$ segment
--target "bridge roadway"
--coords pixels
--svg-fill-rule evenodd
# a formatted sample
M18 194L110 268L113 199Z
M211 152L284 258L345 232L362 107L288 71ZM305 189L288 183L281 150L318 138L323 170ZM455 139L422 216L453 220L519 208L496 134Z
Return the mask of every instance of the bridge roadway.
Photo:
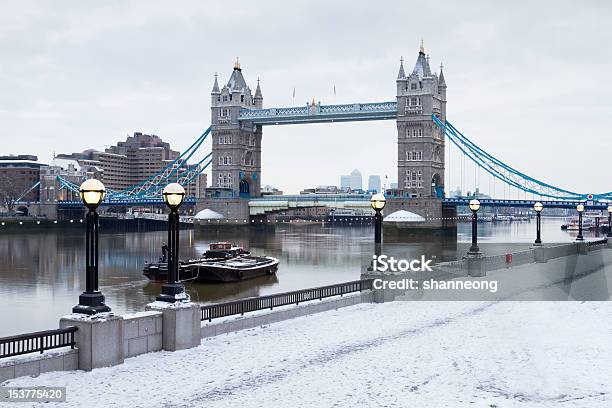
M370 194L344 195L333 194L325 195L306 195L299 195L271 196L253 199L249 200L249 209L251 215L256 215L268 212L284 210L290 208L322 206L333 208L362 209L370 209ZM554 208L575 209L578 204L583 203L587 209L606 210L608 203L599 202L561 201L541 200L545 208ZM509 207L532 208L535 203L540 200L505 200L484 198L479 200L482 206L487 207ZM467 206L472 198L445 198L442 205L449 206Z
M249 199L249 206L251 215L262 214L267 211L277 211L290 208L324 206L332 208L362 209L369 208L371 195L367 194L305 194L301 195L287 195L269 196ZM482 207L509 207L532 208L535 203L539 201L547 208L575 209L577 205L582 203L586 209L599 210L606 210L608 202L590 201L544 200L524 200L479 198ZM134 198L105 200L101 205L106 206L160 205L164 205L163 199L157 198L136 197ZM445 206L467 206L472 198L462 197L442 199ZM68 209L83 208L82 201L58 201L58 208ZM185 204L196 204L197 199L193 197L185 198Z
M107 199L102 202L101 206L128 206L151 205L165 205L164 200L160 197L150 198L152 197L136 197L132 198L112 199ZM71 201L57 201L58 208L65 209L71 209L84 208L83 202L79 200L75 200ZM194 205L197 199L194 197L186 197L183 204Z

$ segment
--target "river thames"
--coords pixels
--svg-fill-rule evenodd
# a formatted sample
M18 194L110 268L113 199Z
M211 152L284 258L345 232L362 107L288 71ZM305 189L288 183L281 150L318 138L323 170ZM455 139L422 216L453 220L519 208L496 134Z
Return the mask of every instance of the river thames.
M319 225L303 226L284 225L274 230L248 230L209 234L192 230L182 231L180 242L180 258L198 257L207 249L209 243L221 240L243 245L257 255L268 255L281 259L277 275L235 283L215 284L187 284L187 290L193 301L204 304L356 280L373 253L372 226L332 227ZM70 313L84 287L84 233L74 229L34 233L12 233L0 235L0 293L3 305L3 323L0 327L0 336L56 328L60 316ZM106 297L106 302L117 314L140 311L159 294L161 284L148 281L141 272L145 261L156 261L167 235L164 231L126 233L100 233L100 288ZM453 260L465 255L470 239L470 224L463 223L458 226L457 239L415 239L408 243L385 242L384 252L408 259L424 255L438 261ZM535 222L479 223L479 236L482 250L488 255L531 246L535 231ZM548 242L571 242L575 236L559 228L563 220L544 218L543 223L543 241Z

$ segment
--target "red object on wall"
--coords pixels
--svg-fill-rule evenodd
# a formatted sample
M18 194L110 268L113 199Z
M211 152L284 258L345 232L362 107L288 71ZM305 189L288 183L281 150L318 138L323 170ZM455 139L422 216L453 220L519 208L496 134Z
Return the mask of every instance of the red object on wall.
M512 254L507 254L505 255L506 259L506 263L512 263Z

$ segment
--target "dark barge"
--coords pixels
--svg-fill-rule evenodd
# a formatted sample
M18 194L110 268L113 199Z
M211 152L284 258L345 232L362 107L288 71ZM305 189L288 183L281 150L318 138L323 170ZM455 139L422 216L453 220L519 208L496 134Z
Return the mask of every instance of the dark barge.
M253 256L242 248L225 242L210 244L210 249L205 252L201 258L188 260L179 262L179 280L183 282L234 282L266 275L273 275L278 271L279 259L266 256ZM163 282L167 281L167 266L166 255L164 252L158 263L146 263L142 273L151 280Z

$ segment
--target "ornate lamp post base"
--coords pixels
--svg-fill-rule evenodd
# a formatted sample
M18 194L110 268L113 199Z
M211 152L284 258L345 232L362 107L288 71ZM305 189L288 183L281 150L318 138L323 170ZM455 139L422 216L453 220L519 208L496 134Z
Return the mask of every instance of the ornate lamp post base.
M104 295L100 292L83 292L79 297L79 304L72 309L72 313L79 313L83 314L92 315L99 313L103 313L110 312L111 308L104 303L105 299Z
M162 285L161 294L155 298L157 301L161 301L173 303L174 302L184 300L186 299L185 288L182 283L165 283Z
M472 245L469 249L467 255L470 256L478 256L482 254L480 251L478 246L476 245Z

